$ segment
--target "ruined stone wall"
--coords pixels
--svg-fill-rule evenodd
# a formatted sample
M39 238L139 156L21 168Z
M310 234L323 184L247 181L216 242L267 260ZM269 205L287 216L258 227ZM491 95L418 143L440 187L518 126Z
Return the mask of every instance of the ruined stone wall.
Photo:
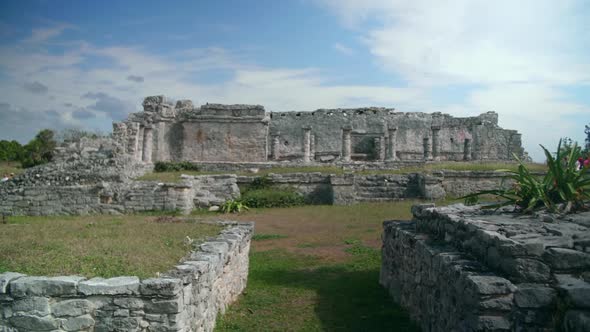
M88 279L76 276L48 277L28 276L11 272L0 274L0 331L47 331L52 330L83 331L213 331L218 313L224 313L227 306L236 300L246 286L249 260L248 256L253 224L225 223L226 227L218 237L202 244L185 260L161 277L142 280L136 277L96 278Z
M284 160L303 157L305 141L304 131L309 127L313 154L312 159L320 161L331 161L343 154L343 129L351 129L351 149L352 159L381 161L386 160L482 160L492 159L512 160L512 151L521 157L524 153L520 144L520 135L515 131L505 130L497 126L497 113L489 112L476 117L464 118L454 118L447 114L435 113L399 113L392 109L378 108L361 108L357 109L346 109L318 110L311 112L271 112L270 135L277 141L279 154ZM273 148L272 138L269 142L269 151Z
M588 331L590 326L590 214L586 213L560 218L556 216L519 216L502 213L484 212L475 207L455 206L440 208L425 205L413 207L414 220L410 222L386 221L384 227L380 283L389 290L394 299L408 310L424 331L555 331Z
M475 117L456 118L440 113L400 113L387 108L321 109L311 112L274 112L266 114L263 107L258 105L231 105L209 104L195 108L190 101L182 100L173 105L163 96L155 96L144 99L144 112L131 114L125 122L114 125L114 135L129 155L142 162L170 161L264 162L268 160L299 160L305 162L348 162L352 160L378 162L441 160L512 160L512 152L521 158L524 154L520 135L515 131L498 128L498 115L492 111Z

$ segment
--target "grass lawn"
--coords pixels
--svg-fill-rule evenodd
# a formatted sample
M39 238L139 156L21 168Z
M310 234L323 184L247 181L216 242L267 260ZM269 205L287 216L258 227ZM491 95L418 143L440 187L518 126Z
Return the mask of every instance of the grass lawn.
M304 173L318 172L326 174L343 174L344 170L340 167L332 166L304 166L300 167L279 167L267 169L262 169L256 174L245 172L211 172L189 171L161 172L154 172L146 174L136 179L139 180L169 182L179 182L181 174L192 175L199 175L222 174L234 173L238 175L257 176L263 176L272 173L282 174L303 172ZM518 163L487 162L441 162L439 163L430 163L418 166L409 166L398 169L386 170L368 170L356 172L359 174L369 175L374 174L399 174L432 172L442 170L469 171L491 171L503 169L516 170L518 166ZM545 164L531 163L526 165L531 171L540 172L544 172L548 169Z
M238 301L229 307L226 313L218 318L216 331L419 331L409 319L407 313L393 302L385 289L378 284L381 257L380 253L382 226L384 220L411 218L410 207L415 201L361 204L351 206L310 206L289 208L253 210L239 215L226 215L230 220L256 221L256 233L252 241L248 287Z
M154 216L139 215L105 216L53 217L10 217L8 225L0 223L0 273L8 271L19 272L31 275L75 275L109 277L128 275L135 275L141 278L153 277L158 272L167 272L192 248L185 242L186 236L197 240L218 234L220 226L186 222L170 222L171 218L158 218Z
M21 168L20 163L16 162L10 162L0 161L0 177L1 177L5 174L11 174L9 173L19 174L25 171Z

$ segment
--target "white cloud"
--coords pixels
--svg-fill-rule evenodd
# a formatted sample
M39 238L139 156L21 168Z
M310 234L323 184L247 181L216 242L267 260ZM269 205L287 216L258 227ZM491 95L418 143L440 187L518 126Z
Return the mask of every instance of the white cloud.
M351 48L344 45L340 43L335 43L334 45L333 43L333 48L337 51L345 55L347 55L349 56L354 54L354 50Z
M560 137L581 135L582 126L574 121L584 114L590 114L590 106L568 100L562 93L562 89L590 82L590 61L588 57L590 38L587 28L587 15L583 14L585 3L581 0L550 1L546 0L498 1L470 0L434 1L424 0L408 1L400 0L316 0L339 16L344 24L361 37L370 52L384 69L402 77L413 87L423 87L431 90L456 84L477 87L463 102L444 107L451 113L472 115L493 109L500 114L501 126L522 132L525 146L537 160L543 160L538 145L554 146Z

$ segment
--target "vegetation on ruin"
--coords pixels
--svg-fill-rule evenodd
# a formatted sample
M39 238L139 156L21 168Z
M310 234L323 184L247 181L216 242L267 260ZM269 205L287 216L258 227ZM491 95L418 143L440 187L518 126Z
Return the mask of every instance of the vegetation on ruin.
M267 169L262 169L255 173L243 171L167 171L148 173L136 179L142 181L179 182L182 174L191 175L206 175L225 174L232 173L241 176L254 176L261 177L272 173L277 174L300 173L316 173L341 175L347 172L354 172L345 170L341 167L333 166L304 166L300 167L275 167ZM432 172L441 170L464 171L495 171L499 169L518 170L519 163L499 162L436 162L413 166L408 166L397 169L377 170L367 170L355 171L355 173L367 175L378 174L400 174ZM548 170L546 164L530 163L526 163L529 170L533 172L544 172Z
M241 213L241 212L249 210L249 207L243 202L239 200L232 200L234 199L226 201L226 202L220 206L220 210L219 211L223 213Z
M220 230L219 226L183 221L178 218L168 216L138 215L115 216L101 215L100 216L54 217L9 217L7 225L0 223L0 273L8 271L19 272L31 275L75 275L109 277L128 275L135 275L143 278L154 277L157 272L167 272L184 256L191 250L191 240L196 240L193 245L206 237L216 235Z
M160 173L167 172L172 172L191 171L198 172L200 167L190 162L171 162L159 161L154 164L154 172Z
M489 208L494 208L511 205L526 213L543 208L551 212L560 212L567 213L585 209L586 203L590 198L590 172L588 166L578 170L578 160L582 155L582 149L575 143L564 148L560 139L555 155L541 145L546 157L548 170L544 176L534 175L525 164L515 157L519 163L518 170L501 170L509 173L508 178L514 180L514 184L511 188L482 191L464 197L467 203L472 204L477 202L479 197L483 195L496 195L504 200L484 207Z
M247 206L254 208L265 208L284 207L288 207L304 205L307 202L303 196L292 189L288 188L268 188L264 189L249 190L243 193L241 199Z
M410 208L417 200L391 203L366 203L350 206L310 206L279 209L255 209L233 217L239 220L256 222L256 226L251 247L248 286L236 303L230 305L225 314L218 317L216 332L230 331L419 331L418 327L412 323L405 311L393 302L386 289L382 288L378 283L381 260L380 251L383 220L411 219Z

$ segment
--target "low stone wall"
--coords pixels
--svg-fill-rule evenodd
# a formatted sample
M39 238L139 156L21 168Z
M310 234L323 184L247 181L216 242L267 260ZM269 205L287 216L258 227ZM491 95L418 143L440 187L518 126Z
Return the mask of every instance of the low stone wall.
M414 220L409 222L385 222L384 227L380 283L389 290L395 300L408 309L413 318L421 324L424 331L590 331L590 212L558 219L545 215L537 217L520 217L512 214L485 212L475 208L457 205L449 207L417 206L413 208Z
M286 186L295 190L304 196L309 202L317 204L332 204L333 198L332 187L330 183L330 174L315 172L313 173L299 173L277 174L272 173L267 176L268 181L274 185L279 186ZM249 185L257 176L239 176L237 179L238 184L243 185Z
M360 202L382 202L409 199L427 199L436 200L448 197L459 197L482 190L505 188L512 184L511 180L506 178L506 173L491 171L440 171L431 173L385 174L361 174L349 173L340 175L320 173L307 173L271 174L267 175L268 181L274 185L283 185L292 187L311 201L323 204L348 205ZM246 185L252 182L257 176L239 176L237 182L242 185Z
M79 185L41 185L18 187L0 187L0 213L5 213L11 215L74 215L94 213L110 214L160 210L189 212L196 207L204 207L223 203L228 199L239 197L239 189L236 184L236 175L204 175L202 176L186 176L181 183L161 183L153 181L102 182L97 184Z
M253 224L225 223L226 227L217 238L204 243L186 259L165 275L158 278L140 280L136 277L99 278L87 279L76 276L52 277L35 277L9 272L0 274L0 331L130 331L213 331L217 314L225 312L226 306L237 299L246 286L248 271L248 256Z

